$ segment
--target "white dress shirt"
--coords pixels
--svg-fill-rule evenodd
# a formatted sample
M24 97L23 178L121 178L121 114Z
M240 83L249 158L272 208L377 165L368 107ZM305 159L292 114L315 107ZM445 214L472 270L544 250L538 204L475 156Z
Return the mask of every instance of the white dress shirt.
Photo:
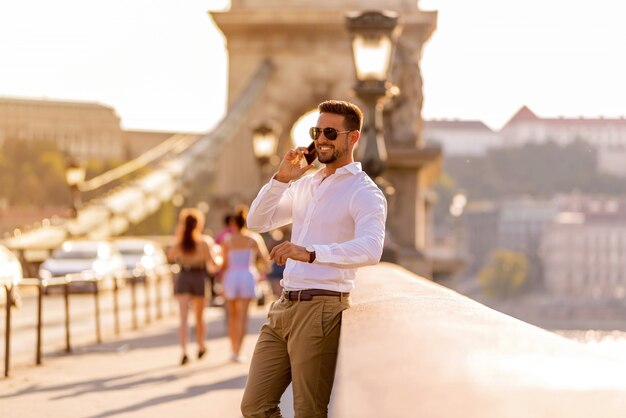
M357 267L379 263L383 248L387 203L383 193L361 168L360 163L352 163L337 169L335 173L323 179L323 170L289 183L283 183L273 179L261 189L251 206L247 219L248 228L262 233L292 223L292 243L312 249L316 252L316 259L312 264L288 259L281 284L285 290L320 289L348 292L353 288Z

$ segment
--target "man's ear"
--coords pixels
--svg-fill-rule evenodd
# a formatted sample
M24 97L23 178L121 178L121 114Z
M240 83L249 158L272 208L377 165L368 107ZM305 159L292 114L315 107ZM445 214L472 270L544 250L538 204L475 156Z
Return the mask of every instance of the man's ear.
M351 143L355 146L358 142L360 138L360 131L356 130L352 132L351 133L352 137L351 138Z

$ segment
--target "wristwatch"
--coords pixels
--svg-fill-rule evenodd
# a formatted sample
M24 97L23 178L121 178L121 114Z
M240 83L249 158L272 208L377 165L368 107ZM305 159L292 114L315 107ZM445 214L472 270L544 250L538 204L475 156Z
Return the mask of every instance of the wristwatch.
M315 249L311 246L307 246L305 249L309 254L309 258L308 263L312 263L315 261L316 255Z

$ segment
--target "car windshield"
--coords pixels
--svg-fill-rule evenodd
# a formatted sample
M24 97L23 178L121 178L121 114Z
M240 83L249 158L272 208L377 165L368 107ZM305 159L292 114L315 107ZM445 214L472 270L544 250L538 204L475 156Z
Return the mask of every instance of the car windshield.
M93 250L77 250L65 251L61 249L53 252L53 259L93 259L97 258L97 252Z

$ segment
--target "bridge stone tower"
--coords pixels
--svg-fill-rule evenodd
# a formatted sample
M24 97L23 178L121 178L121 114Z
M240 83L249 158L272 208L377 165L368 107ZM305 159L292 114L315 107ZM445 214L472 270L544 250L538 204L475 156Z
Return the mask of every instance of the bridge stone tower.
M212 207L218 212L234 202L250 202L269 175L260 173L253 154L252 131L262 123L269 123L279 132L279 156L292 146L290 135L292 126L304 114L315 109L318 103L329 98L359 102L351 90L356 82L349 34L345 27L345 14L349 11L378 9L397 11L403 28L397 46L390 80L400 88L401 94L387 104L384 114L385 137L389 160L385 177L397 189L390 201L388 229L390 237L397 246L398 263L417 273L429 276L432 268L426 255L431 227L428 188L437 176L440 163L440 152L423 148L421 111L422 105L422 82L419 64L423 45L436 27L436 13L418 10L416 0L231 0L230 11L210 13L225 37L229 56L229 106L240 96L256 70L265 60L270 59L275 68L259 99L248 114L247 121L225 147L220 158Z

